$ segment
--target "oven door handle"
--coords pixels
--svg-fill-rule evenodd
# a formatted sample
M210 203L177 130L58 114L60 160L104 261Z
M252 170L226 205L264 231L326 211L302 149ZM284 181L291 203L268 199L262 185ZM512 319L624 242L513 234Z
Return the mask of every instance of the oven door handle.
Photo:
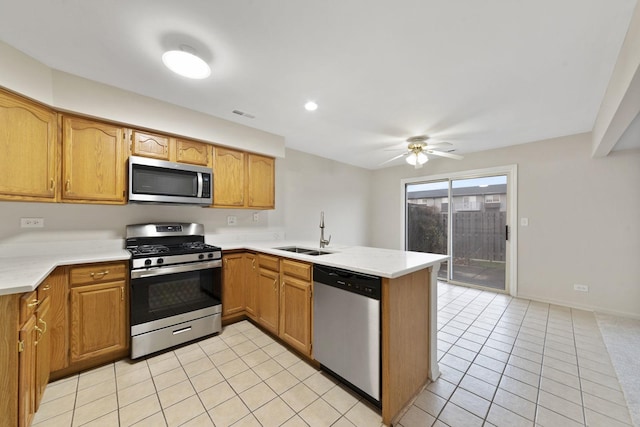
M132 270L130 275L131 279L136 279L177 273L195 271L222 267L222 260L216 260L214 261L210 261L198 263L193 263L173 266L155 267L150 269L138 270Z

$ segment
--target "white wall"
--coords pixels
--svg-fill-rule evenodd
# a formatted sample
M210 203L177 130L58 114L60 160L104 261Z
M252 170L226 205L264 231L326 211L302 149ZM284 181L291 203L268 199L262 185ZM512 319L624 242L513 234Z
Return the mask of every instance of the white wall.
M591 159L591 134L582 134L500 149L469 154L462 161L434 160L418 171L405 165L376 171L373 176L373 186L371 232L373 246L399 248L402 234L400 220L402 213L400 180L404 178L432 175L513 164L518 164L518 215L529 218L529 226L518 228L518 296L607 312L640 317L640 178L640 149L615 152L604 158ZM573 292L573 284L585 284L590 286L590 293Z
M354 245L369 245L369 205L372 171L367 170L293 150L287 148L286 157L278 172L283 175L283 188L280 189L285 207L283 220L288 238L298 240L306 240L319 241L320 232L319 225L321 211L325 212L325 238L331 235L331 244Z

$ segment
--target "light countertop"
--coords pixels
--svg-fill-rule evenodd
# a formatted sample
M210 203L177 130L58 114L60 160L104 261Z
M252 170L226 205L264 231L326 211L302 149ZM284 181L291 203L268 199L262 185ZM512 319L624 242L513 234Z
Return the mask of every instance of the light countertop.
M285 257L322 265L340 268L387 278L395 278L429 267L446 260L448 256L435 254L394 250L359 246L333 245L320 249L317 243L293 241L278 241L262 242L246 242L235 244L221 244L222 250L247 250L261 252L277 256ZM332 253L315 256L275 249L288 246L296 246Z
M0 245L0 295L28 292L34 290L57 266L89 263L127 260L131 256L124 248L124 240L120 239L111 240L62 242L49 242L45 244L26 244ZM207 242L221 247L223 251L238 250L249 250L333 267L342 268L362 273L388 278L394 278L435 265L448 258L443 255L356 246L331 245L321 250L332 253L316 256L306 255L274 249L287 246L297 246L312 249L319 249L317 243L277 240L273 241L246 242L217 244L207 238Z
M0 295L28 292L33 290L58 266L90 263L128 260L131 254L124 249L124 240L59 242L35 243L0 245Z

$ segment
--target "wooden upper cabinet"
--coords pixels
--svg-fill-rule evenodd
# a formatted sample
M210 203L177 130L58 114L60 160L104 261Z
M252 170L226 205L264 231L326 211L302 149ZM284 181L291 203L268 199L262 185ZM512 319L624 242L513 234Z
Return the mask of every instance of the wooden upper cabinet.
M245 203L244 193L245 165L245 153L240 151L218 147L214 147L214 161L213 166L214 172L213 193L213 206L218 207L244 207Z
M44 201L55 201L56 194L55 187L57 183L56 177L57 129L56 114L51 110L6 92L0 90L0 154L0 199Z
M63 116L62 195L62 201L72 202L116 204L124 204L126 200L125 195L125 159L123 145L124 129L118 126L79 118Z
M180 139L176 139L176 161L182 163L186 163L204 166L211 166L211 154L212 146L209 144L199 142Z
M165 160L170 160L170 150L169 152L170 141L170 137L134 130L131 133L131 151L133 155L153 158Z
M264 209L273 209L275 206L275 167L273 158L250 153L248 154L247 169L248 201L248 207Z

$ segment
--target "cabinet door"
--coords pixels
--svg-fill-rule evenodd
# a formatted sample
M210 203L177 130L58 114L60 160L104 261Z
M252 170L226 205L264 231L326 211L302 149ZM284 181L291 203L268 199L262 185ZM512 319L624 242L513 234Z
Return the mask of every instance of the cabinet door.
M46 387L49 381L50 373L51 339L51 334L49 329L50 311L50 297L45 297L41 302L36 312L36 327L37 334L36 349L35 380L36 384L35 391L35 410L37 411Z
M254 154L248 154L247 183L248 181L248 206L251 207L265 209L273 209L275 206L275 174L274 159L269 157L262 156Z
M79 286L71 288L71 332L70 336L71 348L71 363L104 355L126 349L128 341L128 332L126 323L125 284L124 280L115 282Z
M48 297L50 301L49 318L47 322L47 332L50 336L50 370L53 372L66 368L69 364L68 355L69 344L68 311L68 276L65 267L58 267L52 272L38 288L38 299L41 301Z
M170 157L169 146L170 141L169 137L160 135L133 130L131 134L131 151L133 155L160 159L169 161Z
M209 144L193 141L178 139L176 142L176 162L186 163L204 166L209 166L212 146Z
M222 314L223 317L243 312L245 308L244 275L244 257L243 253L223 255Z
M280 337L286 342L299 351L307 355L311 355L311 282L303 280L283 274L281 286L280 305Z
M257 297L258 275L257 256L248 252L245 256L245 309L247 316L256 321L258 314Z
M63 179L62 200L67 201L76 201L121 204L125 203L125 181L123 149L123 129L117 126L71 117L64 117L63 124Z
M55 201L56 169L56 144L57 126L56 117L54 112L38 105L31 103L16 96L0 91L0 154L0 198L6 199L19 200Z
M219 147L214 147L214 178L213 187L214 191L213 200L213 205L219 207L243 207L245 202L244 195L245 169L244 171L245 159L245 153L235 150L227 149Z
M258 321L261 325L274 334L278 335L279 307L279 273L265 268L259 268L258 293L257 297L259 302Z
M18 408L19 412L18 417L18 423L19 427L28 427L35 413L36 369L35 371L36 355L36 315L31 315L22 325L19 331L19 339L20 343L19 354L18 377Z

